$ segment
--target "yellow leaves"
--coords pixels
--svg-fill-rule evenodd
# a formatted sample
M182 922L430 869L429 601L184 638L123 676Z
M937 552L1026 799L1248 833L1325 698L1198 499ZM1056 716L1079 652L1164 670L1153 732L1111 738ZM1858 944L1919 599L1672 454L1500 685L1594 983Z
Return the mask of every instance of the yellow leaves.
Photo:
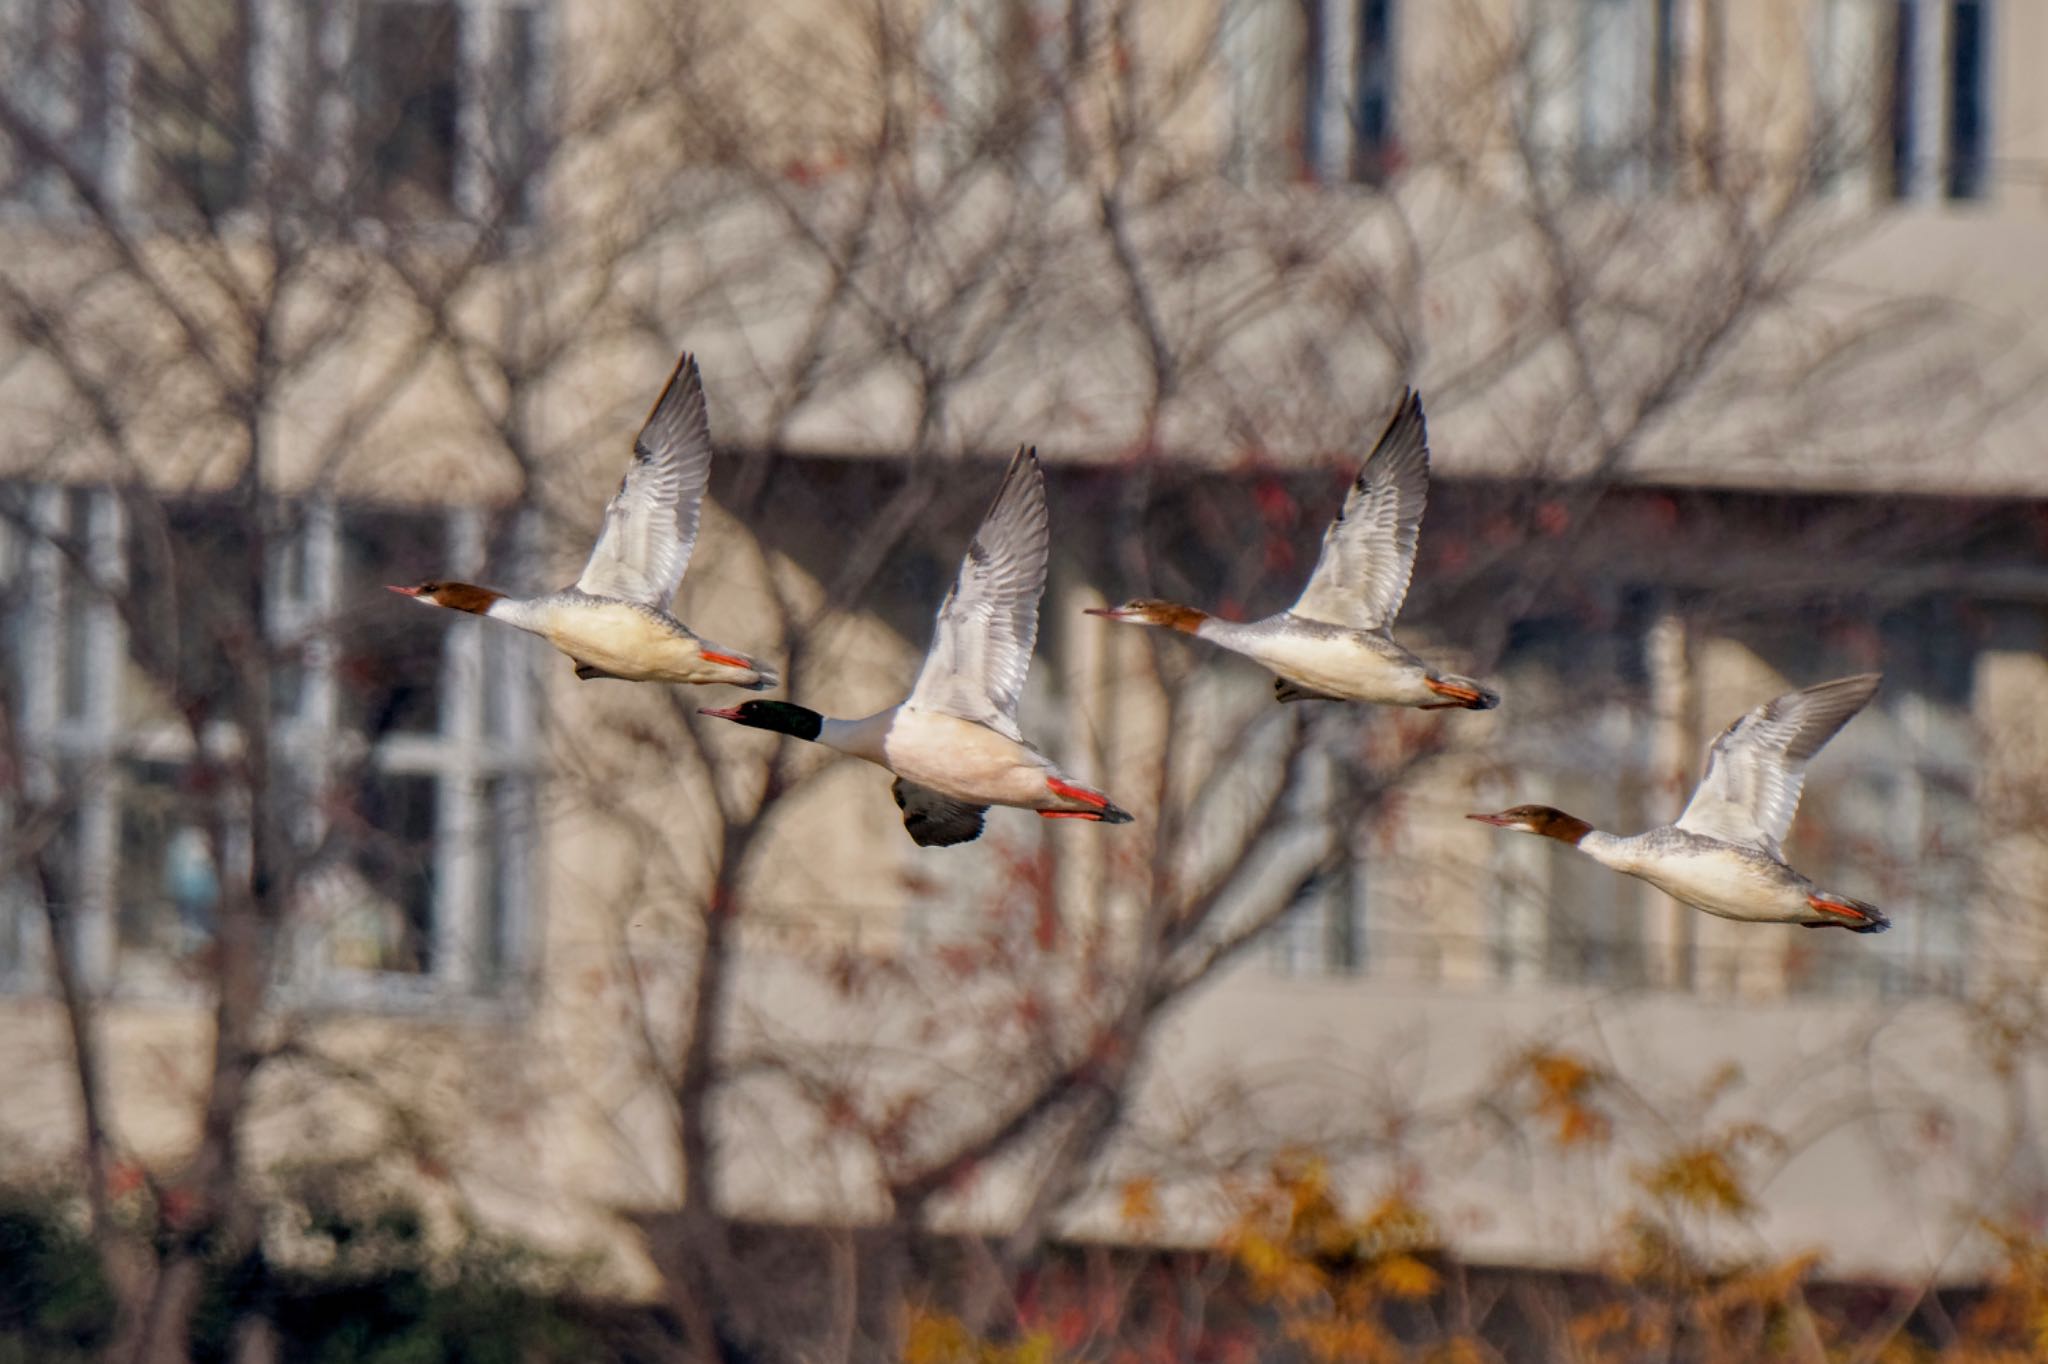
M1534 1111L1556 1125L1556 1142L1561 1146L1603 1144L1613 1132L1610 1118L1592 1102L1607 1079L1604 1072L1572 1053L1560 1050L1534 1050L1523 1057L1522 1068L1535 1083Z
M1313 1157L1293 1156L1275 1162L1267 1187L1244 1197L1244 1211L1225 1244L1255 1298L1277 1309L1288 1336L1319 1364L1376 1364L1410 1359L1383 1321L1389 1304L1427 1299L1442 1289L1441 1274L1428 1260L1442 1245L1433 1220L1399 1191L1385 1196L1361 1217L1348 1217L1333 1191L1327 1164ZM1459 1364L1457 1355L1447 1355L1448 1364Z
M1390 1296L1403 1299L1427 1298L1439 1288L1440 1278L1436 1271L1420 1260L1406 1254L1397 1254L1380 1262L1373 1271L1375 1280L1379 1287Z
M1757 1124L1736 1124L1726 1128L1712 1140L1678 1150L1658 1163L1635 1171L1638 1183L1655 1197L1700 1212L1745 1216L1757 1210L1738 1167L1744 1148L1782 1149L1783 1141L1774 1131Z
M1238 1238L1233 1248L1239 1266L1247 1276L1254 1295L1262 1299L1297 1306L1328 1292L1328 1286L1322 1273L1312 1261L1277 1242L1255 1232Z
M914 1310L905 1333L904 1364L956 1364L973 1359L974 1340L962 1322L948 1315Z
M990 1342L977 1339L960 1319L944 1313L912 1308L905 1330L903 1364L1053 1364L1057 1357L1052 1337L1044 1331L1034 1331L1013 1342Z
M1987 1222L1980 1228L1999 1243L2004 1262L1988 1294L1964 1313L1961 1320L1965 1336L1976 1343L1976 1352L1960 1356L1970 1364L2004 1364L2005 1359L2048 1359L2048 1246L2025 1227Z
M1717 1145L1683 1150L1657 1164L1637 1171L1637 1180L1651 1195L1703 1211L1718 1211L1742 1216L1756 1209L1732 1163L1728 1150Z
M1326 1318L1288 1322L1287 1329L1288 1336L1304 1347L1311 1358L1326 1364L1337 1364L1341 1361L1364 1361L1369 1364L1399 1359L1399 1347L1385 1330L1371 1320Z

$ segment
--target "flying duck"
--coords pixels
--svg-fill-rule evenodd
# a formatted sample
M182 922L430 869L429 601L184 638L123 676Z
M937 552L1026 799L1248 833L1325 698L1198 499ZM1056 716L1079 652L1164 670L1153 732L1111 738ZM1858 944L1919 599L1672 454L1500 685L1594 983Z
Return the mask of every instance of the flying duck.
M938 614L932 646L907 700L861 720L836 719L788 702L753 700L728 709L704 709L699 713L825 745L894 772L893 793L911 838L920 846L949 846L978 838L988 806L1001 805L1037 811L1041 816L1125 824L1133 818L1102 794L1065 776L1053 762L1023 739L1016 716L1034 645L1048 556L1048 526L1043 477L1034 448L1023 448L1013 458L994 502L980 524Z
M1880 683L1879 673L1841 678L1779 696L1740 716L1709 746L1704 774L1686 809L1673 824L1626 837L1607 833L1547 805L1522 805L1494 814L1472 814L1467 817L1507 829L1558 839L1610 868L1646 880L1685 904L1726 919L1842 927L1858 933L1884 932L1890 922L1876 906L1821 888L1786 863L1781 846L1800 800L1807 763L1868 701Z
M758 661L700 639L669 611L695 542L712 453L704 393L696 360L685 352L636 439L631 460L606 510L603 527L584 569L573 585L539 597L519 598L463 582L436 580L388 589L426 604L478 614L539 635L574 660L577 677L698 684L725 684L758 691L778 685L775 671Z
M1319 560L1304 590L1291 608L1251 623L1229 622L1187 605L1142 598L1113 608L1086 608L1091 615L1182 631L1251 658L1274 672L1277 700L1348 700L1431 709L1448 708L1489 709L1499 704L1500 695L1472 679L1439 671L1392 639L1390 631L1409 587L1427 493L1429 452L1420 395L1409 391L1365 462L1338 515L1325 532Z

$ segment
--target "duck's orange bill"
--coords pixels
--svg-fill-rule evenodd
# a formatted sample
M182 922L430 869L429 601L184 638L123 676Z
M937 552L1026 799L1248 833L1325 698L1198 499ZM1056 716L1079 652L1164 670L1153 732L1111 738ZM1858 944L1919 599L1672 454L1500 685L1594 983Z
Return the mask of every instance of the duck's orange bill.
M1069 818L1100 822L1103 817L1099 814L1088 811L1037 811L1041 818L1056 819Z
M1448 684L1435 679L1426 679L1425 684L1431 692L1448 698L1459 703L1475 703L1481 700L1481 694L1473 689Z
M387 590L408 597L416 597L420 595L420 588L411 586L387 585Z
M737 721L739 718L738 707L724 709L708 708L699 708L698 713L701 715Z
M754 664L746 658L723 654L707 650L700 650L700 656L706 660L721 665L746 670L753 670Z

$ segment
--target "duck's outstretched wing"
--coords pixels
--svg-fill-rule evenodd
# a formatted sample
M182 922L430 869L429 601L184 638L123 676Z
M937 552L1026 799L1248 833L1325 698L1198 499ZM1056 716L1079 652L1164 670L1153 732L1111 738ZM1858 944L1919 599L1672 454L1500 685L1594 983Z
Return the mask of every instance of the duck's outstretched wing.
M1021 743L1016 713L1035 645L1038 608L1045 581L1048 555L1048 524L1043 477L1034 448L1024 447L1014 456L998 494L973 537L953 585L938 612L933 643L906 706L948 714L982 724Z
M1881 674L1869 673L1834 680L1776 697L1736 719L1709 747L1703 778L1675 827L1691 832L1760 849L1782 859L1781 843L1797 811L1808 761L1867 703L1879 685Z
M698 531L700 506L708 481L712 452L704 394L696 360L685 352L636 439L631 461L606 509L603 528L575 587L592 595L623 599L668 609L688 564Z
M1408 591L1427 494L1429 456L1425 418L1418 393L1408 392L1353 483L1340 514L1326 530L1317 566L1291 612L1297 616L1355 629L1387 629L1397 616Z
M958 801L898 777L892 785L892 794L902 814L905 828L919 846L949 846L972 841L981 835L988 806Z

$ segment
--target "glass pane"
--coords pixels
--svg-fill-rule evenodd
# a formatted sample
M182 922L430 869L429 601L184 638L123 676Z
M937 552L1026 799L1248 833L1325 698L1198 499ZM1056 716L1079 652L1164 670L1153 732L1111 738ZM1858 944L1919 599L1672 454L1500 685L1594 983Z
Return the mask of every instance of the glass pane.
M87 783L85 763L73 760L61 760L57 763L55 800L60 803L61 813L49 840L41 849L42 869L46 869L53 883L50 890L55 900L68 911L76 912L85 908L83 858L85 809L100 792L96 783ZM40 877L40 870L33 866L29 868L30 876Z
M88 577L80 571L80 560L91 563L91 494L84 490L69 490L63 496L67 528L55 558L56 589L50 604L55 616L58 657L58 701L60 717L68 721L85 721L91 714L94 670L107 662L94 656L94 639L98 624L112 608Z
M1954 0L1949 47L1951 75L1948 129L1948 194L1950 198L1975 199L1983 194L1986 166L1984 116L1987 58L1983 0Z
M104 162L110 111L111 33L106 0L12 0L0 8L0 68L10 87L10 102L25 115L34 136L0 139L11 161L1 193L45 207L61 207L72 199L69 181L56 159L33 149L36 139L46 140L68 162L95 181Z
M460 11L455 5L427 0L368 0L359 7L357 35L357 143L361 172L375 210L402 215L445 213L454 203L459 97Z
M137 0L134 25L137 48L133 129L144 191L159 212L208 220L241 204L247 191L247 148L254 145L245 4L212 0Z
M1392 27L1392 0L1361 0L1358 9L1354 75L1356 88L1351 159L1351 179L1373 185L1382 184L1396 167L1393 108L1397 78Z
M438 829L438 780L433 776L372 771L360 783L355 812L364 827L352 861L356 874L328 907L328 960L333 967L424 974L433 969L436 834Z
M491 131L491 170L497 194L496 213L511 222L529 221L535 211L534 191L548 152L545 143L545 96L541 70L540 17L531 7L512 7L500 11L499 47L495 72L482 88L484 122Z
M519 936L526 921L530 881L530 854L536 839L534 785L529 778L500 777L485 781L480 806L484 817L481 902L486 919L478 943L484 959L479 963L478 979L488 984L501 982L517 972L520 965Z
M383 590L386 584L406 585L426 579L444 570L447 539L444 518L438 513L345 511L341 525L344 565L339 614L338 700L341 723L373 739L392 732L431 733L439 730L445 647L451 627L461 624L460 616L400 598Z
M239 510L222 503L179 504L166 509L163 542L144 532L130 535L130 559L135 605L148 618L176 622L171 634L180 704L174 707L154 678L132 662L122 693L122 722L131 728L181 721L187 707L195 706L204 718L232 720L240 709L234 690L239 677L230 659L244 641L259 636L252 626L247 543Z
M220 892L218 872L207 832L193 816L192 795L181 789L179 765L138 761L125 764L119 803L118 868L116 878L117 973L125 979L186 963L211 939Z
M1918 36L1919 16L1917 0L1897 0L1892 29L1889 113L1891 191L1894 195L1903 197L1913 192L1916 159L1918 155L1916 140L1918 93L1914 77Z

